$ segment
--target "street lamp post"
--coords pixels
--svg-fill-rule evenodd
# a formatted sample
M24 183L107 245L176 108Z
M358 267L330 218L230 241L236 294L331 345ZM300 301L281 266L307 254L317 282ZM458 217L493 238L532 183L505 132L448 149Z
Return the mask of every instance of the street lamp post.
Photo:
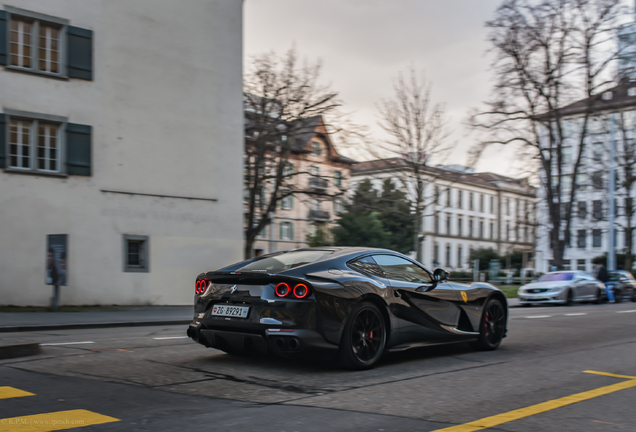
M607 267L609 271L616 270L615 241L615 184L616 178L615 174L616 168L616 151L615 128L615 117L612 113L610 116L610 145L609 184L609 209L608 213L609 227L608 233L609 237L608 242L609 248L607 258Z

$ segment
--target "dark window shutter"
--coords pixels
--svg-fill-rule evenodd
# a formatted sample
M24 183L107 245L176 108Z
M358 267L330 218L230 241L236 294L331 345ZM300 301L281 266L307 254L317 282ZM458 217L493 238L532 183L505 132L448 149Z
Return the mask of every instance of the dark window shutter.
M6 11L0 10L0 65L6 65L8 61L7 56L7 35L8 31L7 22L7 16Z
M67 26L67 72L69 77L89 80L93 79L92 72L93 68L92 61L92 44L93 34L92 30L84 29L71 26Z
M83 175L88 176L92 175L91 168L91 126L68 123L66 129L66 137L67 141L66 152L67 174L72 175Z
M6 117L4 114L0 114L0 168L6 168L5 154L6 150L6 145L5 141L6 137L6 131L5 127L6 123Z

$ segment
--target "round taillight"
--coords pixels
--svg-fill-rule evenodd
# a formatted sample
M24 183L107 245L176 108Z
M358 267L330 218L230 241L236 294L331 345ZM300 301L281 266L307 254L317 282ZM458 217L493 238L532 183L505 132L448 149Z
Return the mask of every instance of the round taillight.
M275 291L276 295L279 297L284 297L290 293L291 289L289 285L287 283L281 282L276 286Z
M309 294L309 290L307 286L303 284L299 284L294 287L294 288L293 292L295 297L300 299L304 298Z
M210 281L206 279L201 279L196 281L195 287L195 291L197 294L201 294L205 292L208 287Z

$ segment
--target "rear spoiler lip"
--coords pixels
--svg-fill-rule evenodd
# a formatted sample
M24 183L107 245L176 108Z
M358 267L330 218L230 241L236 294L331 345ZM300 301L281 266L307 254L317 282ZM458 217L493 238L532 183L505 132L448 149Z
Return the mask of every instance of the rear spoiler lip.
M236 283L240 284L243 281L252 283L257 282L268 284L276 282L286 282L311 284L305 277L299 276L292 276L281 274L274 274L262 272L237 272L232 271L228 272L209 272L201 275L196 279L208 279L214 283L225 280L229 283Z

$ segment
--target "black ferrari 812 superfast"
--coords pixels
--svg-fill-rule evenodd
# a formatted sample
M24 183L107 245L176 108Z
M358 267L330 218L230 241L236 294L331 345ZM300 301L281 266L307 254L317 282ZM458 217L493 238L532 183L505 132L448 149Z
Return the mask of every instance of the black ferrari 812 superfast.
M303 354L326 354L338 357L344 366L351 369L364 369L373 367L386 351L397 351L418 346L467 342L481 350L495 350L507 332L508 309L506 298L498 288L486 283L459 284L449 281L447 272L441 268L432 272L414 260L391 250L358 247L326 247L301 249L264 255L217 270L200 274L195 281L195 316L187 331L188 336L200 344L232 353L251 352L272 353L288 356Z

